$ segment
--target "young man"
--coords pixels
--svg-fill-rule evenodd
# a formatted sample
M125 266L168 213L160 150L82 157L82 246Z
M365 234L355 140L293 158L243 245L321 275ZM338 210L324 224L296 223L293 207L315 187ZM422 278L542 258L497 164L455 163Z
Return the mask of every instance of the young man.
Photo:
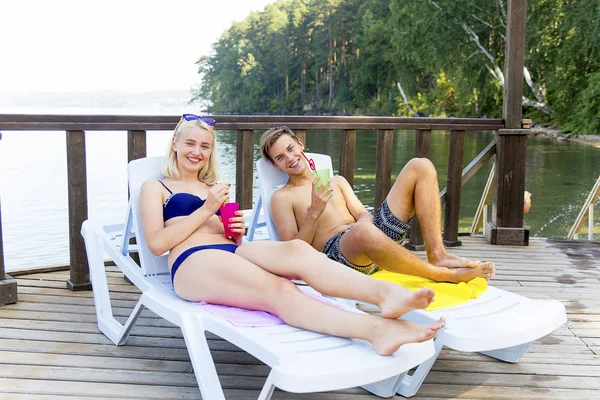
M383 204L376 210L374 218L363 206L344 177L336 176L326 183L314 179L302 153L304 145L289 128L285 126L271 129L264 133L260 140L261 154L275 166L289 175L289 180L285 187L275 192L271 201L271 216L282 240L302 239L332 259L364 273L371 274L381 268L389 271L420 276L440 282L465 282L477 277L489 279L494 275L494 267L492 263L466 259L448 253L443 244L441 232L441 206L436 172L432 163L424 158L415 158L409 161L400 174ZM400 245L408 230L410 221L415 212L420 223L426 246L428 263Z

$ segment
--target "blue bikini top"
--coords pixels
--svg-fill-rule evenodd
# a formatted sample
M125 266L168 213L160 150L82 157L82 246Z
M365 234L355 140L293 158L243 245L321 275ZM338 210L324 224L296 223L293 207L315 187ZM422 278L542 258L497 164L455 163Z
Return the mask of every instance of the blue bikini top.
M189 215L204 205L206 201L195 195L183 192L174 193L161 181L159 181L171 195L169 197L166 201L163 208L163 219L166 221L172 218L182 216L187 216ZM220 215L220 210L218 210L215 215Z

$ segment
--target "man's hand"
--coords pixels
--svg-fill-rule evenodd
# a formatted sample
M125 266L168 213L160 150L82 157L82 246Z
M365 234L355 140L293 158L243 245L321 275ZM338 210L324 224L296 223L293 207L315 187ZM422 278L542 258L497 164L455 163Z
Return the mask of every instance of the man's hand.
M320 177L316 177L312 182L311 203L308 212L316 218L318 218L323 212L328 202L333 196L333 191L331 188L331 179L330 179L324 183L320 184Z

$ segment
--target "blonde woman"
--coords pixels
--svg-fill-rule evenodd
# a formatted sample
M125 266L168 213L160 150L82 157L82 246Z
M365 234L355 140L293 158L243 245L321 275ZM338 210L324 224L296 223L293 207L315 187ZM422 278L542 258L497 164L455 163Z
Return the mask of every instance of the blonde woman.
M218 174L216 153L215 120L186 113L175 128L163 172L166 178L161 181L146 181L141 188L140 207L144 231L150 250L157 255L169 251L168 261L175 292L185 300L200 301L269 312L278 316L287 324L330 335L368 340L379 354L390 355L403 344L428 340L445 324L444 318L427 326L395 319L408 311L426 307L434 300L434 292L427 288L413 292L396 285L376 280L331 261L301 240L285 242L259 241L242 244L244 225L242 213L226 222L237 235L232 239L225 237L218 210L229 197L229 185L217 182ZM321 293L336 297L348 298L380 305L382 317L345 311L318 301L302 293L286 276L298 276Z

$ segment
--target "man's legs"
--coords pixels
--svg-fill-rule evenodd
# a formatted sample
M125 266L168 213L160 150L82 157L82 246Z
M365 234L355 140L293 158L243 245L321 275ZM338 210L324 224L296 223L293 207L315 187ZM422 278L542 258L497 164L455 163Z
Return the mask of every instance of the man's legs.
M387 197L388 206L394 215L402 222L408 222L416 212L423 235L426 247L428 261L433 265L450 268L475 267L481 263L476 260L471 260L456 256L448 253L443 243L441 223L441 205L436 170L431 161L425 158L413 158L404 167L395 182Z
M351 229L347 230L340 240L340 250L347 260L357 265L367 265L373 262L383 269L394 272L424 277L439 282L465 282L477 277L488 279L492 276L494 271L493 266L484 263L472 268L451 268L435 266L423 260L395 242L370 222L363 221L355 224Z

